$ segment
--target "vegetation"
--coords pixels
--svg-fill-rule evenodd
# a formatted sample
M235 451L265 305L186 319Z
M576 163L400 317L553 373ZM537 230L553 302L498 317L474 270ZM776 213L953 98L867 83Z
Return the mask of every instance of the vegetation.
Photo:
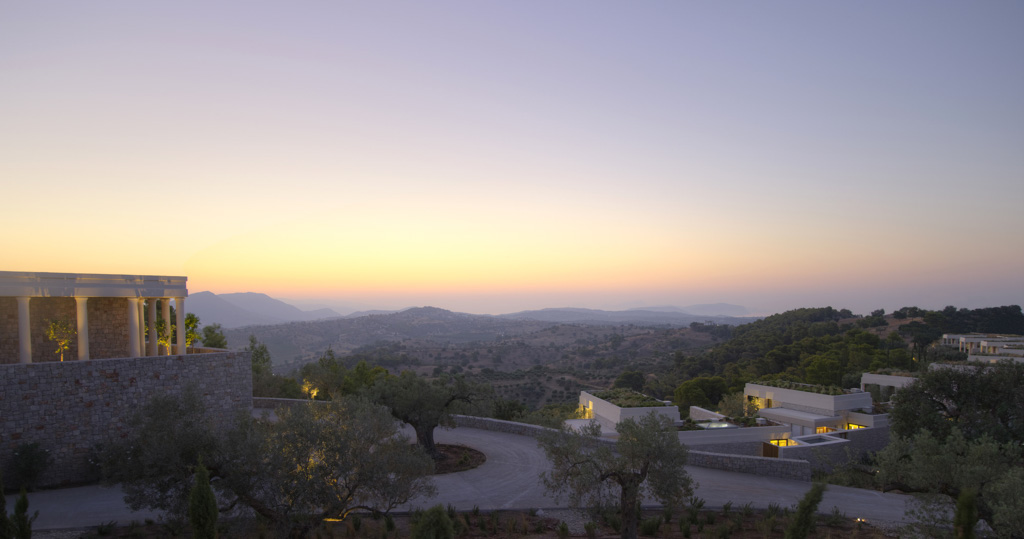
M434 444L434 430L439 426L455 426L450 411L456 402L473 403L479 394L479 389L470 385L461 376L429 382L410 371L403 371L399 376L381 378L374 384L369 393L375 401L388 408L395 418L408 424L415 430L418 442L429 455L436 459L441 456Z
M52 460L49 451L44 449L36 442L18 444L13 454L12 464L14 484L19 488L24 488L30 491L34 490L39 478L51 464Z
M303 394L298 382L293 378L276 375L272 371L272 362L270 353L265 344L258 341L252 334L249 339L249 343L245 350L251 353L251 359L253 382L253 397L302 398Z
M438 504L419 515L412 525L412 530L411 537L414 539L453 539L455 534L452 520L445 508L442 505Z
M893 441L875 457L880 470L878 477L884 489L898 488L903 491L928 495L942 502L938 510L944 514L965 491L976 492L977 513L1001 535L1024 536L1024 445L1024 424L1024 398L1019 389L1024 381L1024 365L1007 362L983 368L962 367L931 370L893 396L894 408L890 417Z
M2 472L0 470L0 539L9 539L13 532L11 523L9 519L6 507L6 500Z
M10 520L11 536L14 539L31 539L32 533L32 525L39 515L37 510L30 517L28 513L29 504L26 491L23 487L15 504L15 510Z
M843 389L837 386L826 386L818 384L803 383L784 380L759 380L752 383L767 386L809 392L828 395L841 395L845 393Z
M602 391L598 391L591 393L596 397L622 408L647 407L656 407L665 406L664 402L642 394L631 389L623 388L618 388Z
M66 319L48 321L47 338L56 343L57 347L56 352L59 356L61 362L64 362L64 353L70 349L70 344L77 334L75 327Z
M676 431L668 419L653 412L636 421L631 419L620 422L616 428L620 438L615 448L600 442L600 426L593 422L579 432L562 429L540 438L541 446L552 463L552 469L541 476L546 489L558 498L565 494L573 507L588 507L594 509L611 506L617 501L622 523L620 536L624 539L636 539L639 516L638 505L643 496L652 496L665 505L678 506L693 492L692 480L684 469L687 456L686 448L678 442Z
M223 349L228 347L227 340L219 323L207 325L202 327L202 340L204 347L211 348L218 348Z
M821 501L826 487L825 483L814 483L811 488L798 503L794 519L786 529L785 534L785 539L805 539L814 531L815 515L817 508Z
M227 507L243 505L276 528L279 535L305 536L323 518L347 519L355 509L386 513L416 496L434 494L428 475L433 471L431 459L397 435L398 426L384 408L352 397L331 402L279 409L277 422L268 423L241 416L236 428L222 435L215 433L195 393L187 390L185 397L156 396L133 419L133 436L108 448L98 457L106 481L122 483L128 505L135 510L144 507L166 511L172 518L183 520L189 507L189 495L196 478L194 464L201 456L216 480L213 484Z
M216 528L218 509L215 496L211 487L209 473L200 459L195 472L195 481L189 495L189 509L188 514L194 539L215 539L217 535Z

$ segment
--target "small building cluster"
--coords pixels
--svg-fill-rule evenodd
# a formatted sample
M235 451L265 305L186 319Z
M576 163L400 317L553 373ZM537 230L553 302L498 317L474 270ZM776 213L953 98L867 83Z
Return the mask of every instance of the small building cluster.
M970 333L972 334L944 334L939 342L942 345L955 348L967 354L969 362L995 363L1004 360L1019 362L1024 362L1024 336L1018 335Z

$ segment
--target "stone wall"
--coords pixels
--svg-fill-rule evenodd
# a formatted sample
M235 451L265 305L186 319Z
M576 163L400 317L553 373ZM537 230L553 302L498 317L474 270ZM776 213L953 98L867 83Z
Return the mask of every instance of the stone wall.
M19 362L19 341L18 312L17 299L13 297L0 297L0 364L15 363Z
M53 486L88 481L92 475L88 460L95 446L129 435L129 419L152 396L158 394L180 394L187 385L193 387L201 397L217 428L230 428L238 412L251 410L252 402L251 362L248 351L235 351L213 354L111 359L0 365L0 467L9 478L12 453L20 444L35 442L50 453L53 462L40 481L41 486Z
M774 477L804 481L810 481L812 477L812 471L810 463L804 460L776 458L705 452L690 450L688 458L689 464L695 466L749 474Z
M89 352L91 358L115 358L129 356L128 303L127 298L89 298L87 302L89 329Z

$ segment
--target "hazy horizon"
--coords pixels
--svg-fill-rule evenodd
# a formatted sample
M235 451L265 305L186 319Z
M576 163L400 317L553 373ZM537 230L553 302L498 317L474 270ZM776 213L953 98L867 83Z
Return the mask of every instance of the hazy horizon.
M875 309L997 306L1024 303L1024 54L1024 2L966 3L942 0L887 3L534 3L433 2L428 4L288 2L85 2L57 1L0 4L0 194L0 270L188 276L190 291L261 292L278 298L324 298L384 308L430 305L463 312L494 314L561 306L613 309L623 306L730 303L767 313L827 304L863 314Z

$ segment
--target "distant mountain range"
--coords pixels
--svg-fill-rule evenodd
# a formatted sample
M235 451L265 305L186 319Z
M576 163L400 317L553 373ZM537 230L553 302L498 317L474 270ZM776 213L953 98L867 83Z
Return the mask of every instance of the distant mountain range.
M397 311L369 310L356 312L345 316L329 308L303 310L285 302L260 293L244 293L216 294L204 291L189 295L187 302L187 310L198 315L203 325L218 323L229 329L251 326L259 326L332 319L353 318L402 312L407 310ZM743 306L720 303L716 304L693 305L685 307L658 306L616 311L575 308L551 308L498 315L491 318L517 320L530 320L552 323L567 323L601 325L618 325L627 324L683 327L695 322L713 321L717 323L734 324L746 323L754 319ZM490 316L455 313L441 309L429 308L432 313L447 313L446 316Z
M740 319L736 316L727 316L719 314L699 314L687 312L682 309L673 307L660 307L661 310L641 309L633 309L622 311L608 311L592 309L568 308L552 308L499 315L499 317L521 320L535 320L549 322L606 325L636 324L641 325L687 326L693 322L704 322L709 320L723 324L734 324L750 322L754 319ZM730 306L745 311L744 307Z
M235 328L256 325L269 325L300 321L308 321L342 317L342 315L330 309L322 309L303 311L294 306L261 293L241 293L219 294L205 291L188 295L186 302L186 310L197 315L203 326L218 322L225 328Z

